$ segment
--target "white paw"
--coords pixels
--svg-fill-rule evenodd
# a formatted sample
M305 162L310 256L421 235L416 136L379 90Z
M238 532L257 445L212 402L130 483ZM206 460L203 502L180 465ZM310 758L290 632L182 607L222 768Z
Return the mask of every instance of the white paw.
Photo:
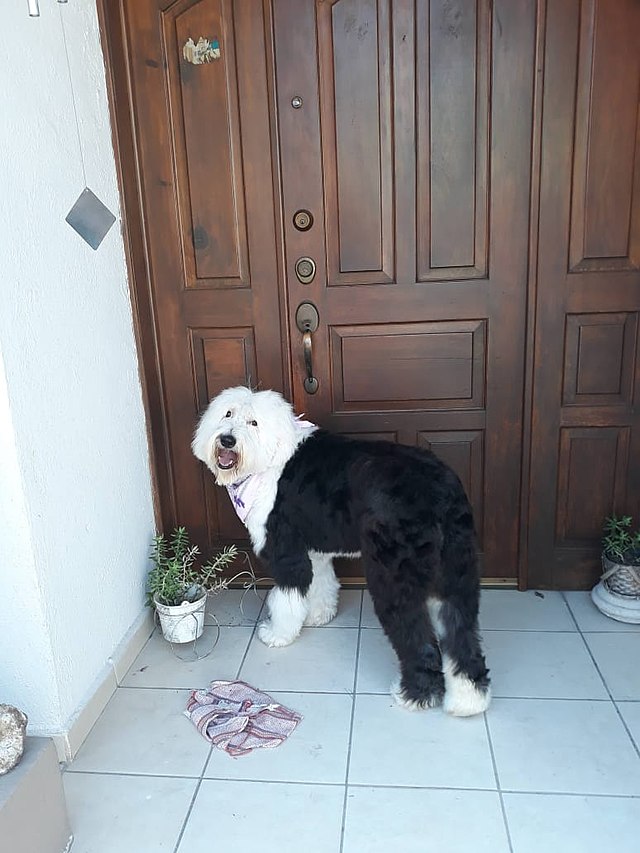
M337 613L337 605L330 607L325 607L310 611L305 620L304 624L305 626L314 627L322 626L327 624L334 619Z
M257 633L260 640L266 645L270 647L283 647L292 643L299 634L283 634L274 630L270 621L265 621L259 624Z
M449 676L445 675L446 688L443 709L449 714L456 716L471 716L483 713L488 709L491 699L491 693L489 688L479 690L471 680L463 676Z

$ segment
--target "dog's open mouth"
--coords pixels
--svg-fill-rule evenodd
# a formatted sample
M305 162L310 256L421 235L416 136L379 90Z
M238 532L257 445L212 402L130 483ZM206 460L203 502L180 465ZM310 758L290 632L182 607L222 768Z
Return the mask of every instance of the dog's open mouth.
M236 465L238 458L238 454L231 449L223 448L219 448L217 451L217 464L220 469L227 470L232 468Z

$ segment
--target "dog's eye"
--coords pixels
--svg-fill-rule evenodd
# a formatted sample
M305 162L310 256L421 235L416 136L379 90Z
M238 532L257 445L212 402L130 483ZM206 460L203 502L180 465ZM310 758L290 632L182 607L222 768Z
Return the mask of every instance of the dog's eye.
M226 413L225 417L228 418L232 416L232 412L230 410Z
M252 420L250 423L252 426L257 427L258 424L256 420Z

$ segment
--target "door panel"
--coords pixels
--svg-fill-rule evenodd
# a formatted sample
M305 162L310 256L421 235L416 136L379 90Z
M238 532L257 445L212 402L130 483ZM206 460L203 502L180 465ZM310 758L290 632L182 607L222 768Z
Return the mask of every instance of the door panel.
M489 119L490 115L491 21L489 0L469 0L453 5L445 0L417 3L416 39L417 229L417 281L486 278L489 258L488 230L489 192L488 173L490 152Z
M402 408L447 409L476 409L484 407L485 348L486 326L485 321L460 321L452 323L421 323L333 326L331 332L333 412L396 411L400 404Z
M458 431L442 431L418 432L418 446L424 447L434 452L457 472L473 506L479 546L483 549L484 523L484 495L483 491L484 475L484 432L480 430Z
M517 569L527 251L529 164L535 23L530 2L484 2L414 2L410 0L340 0L315 4L274 0L274 15L288 297L291 327L298 304L310 300L319 310L320 327L313 337L314 372L320 387L315 395L306 394L300 335L292 332L293 394L297 408L333 431L371 435L392 432L403 443L438 446L470 485L483 544L485 576L516 577ZM295 262L310 255L317 263L317 275L309 285L296 280ZM292 224L296 209L312 211L314 226L302 234ZM304 101L297 110L290 104L295 95Z
M595 0L569 0L548 4L545 42L537 308L535 351L529 551L529 582L542 586L589 587L599 574L598 557L603 520L610 512L637 514L640 510L640 434L636 404L639 382L637 335L640 281L640 5L634 0L606 3Z
M146 216L147 248L155 311L156 337L161 366L175 523L186 524L200 543L246 538L246 533L222 492L191 454L190 443L196 418L211 397L228 385L249 382L285 391L286 335L282 330L278 294L277 203L273 187L271 117L264 18L259 4L226 0L127 0L125 7L140 166L140 189ZM183 46L189 37L197 43L200 37L220 42L220 59L196 66L183 58Z
M173 142L175 154L186 287L250 287L248 260L249 255L239 104L240 93L234 45L236 39L235 22L229 4L224 15L222 0L212 0L207 3L177 3L162 14L162 36L167 48L171 111L173 118ZM182 58L182 47L195 32L216 34L225 44L224 57L210 69L191 64ZM212 109L203 109L204 104L212 105Z
M332 10L329 4L318 9L318 35L323 141L322 149L326 203L327 249L327 285L374 284L392 282L394 277L393 200L393 161L390 20L390 4L382 1L377 8L374 0L341 0Z

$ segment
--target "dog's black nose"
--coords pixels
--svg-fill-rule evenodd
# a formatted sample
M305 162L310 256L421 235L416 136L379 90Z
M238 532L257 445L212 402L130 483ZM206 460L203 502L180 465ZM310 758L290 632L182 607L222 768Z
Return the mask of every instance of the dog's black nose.
M235 446L236 440L233 435L229 434L225 434L220 436L220 442L223 447L227 448L231 448Z

